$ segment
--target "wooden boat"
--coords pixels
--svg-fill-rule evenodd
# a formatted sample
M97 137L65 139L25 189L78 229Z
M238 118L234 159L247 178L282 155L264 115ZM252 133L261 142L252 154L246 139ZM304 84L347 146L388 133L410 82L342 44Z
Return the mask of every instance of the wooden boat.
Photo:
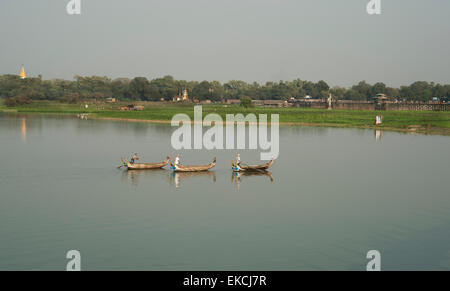
M170 161L170 157L167 157L165 161L158 163L133 163L135 164L130 163L126 158L125 161L122 157L122 161L123 165L128 169L126 170L139 170L158 169L163 168L163 167L168 165Z
M235 172L240 172L249 171L247 172L256 171L264 171L268 170L273 164L274 162L273 158L272 160L265 164L261 165L248 165L241 163L232 162L232 170Z
M216 165L216 158L213 159L215 160L211 163L207 165L196 165L192 166L178 165L171 163L171 169L175 172L200 172L207 171L215 167Z

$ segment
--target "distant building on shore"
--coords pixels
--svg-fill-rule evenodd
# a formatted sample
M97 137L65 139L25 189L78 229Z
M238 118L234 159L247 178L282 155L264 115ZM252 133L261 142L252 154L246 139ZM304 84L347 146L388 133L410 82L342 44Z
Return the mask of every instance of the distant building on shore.
M377 94L374 98L373 96L373 100L375 104L386 103L391 103L393 102L392 98L391 98L386 95L382 93L379 93L381 94Z
M176 102L188 101L189 99L188 93L187 89L184 89L182 95L178 95L173 98L173 101Z
M26 79L27 77L25 70L23 65L22 65L19 76L20 76L21 79Z
M241 100L239 99L228 99L227 102L227 104L231 104L229 105L233 104L237 105L241 104Z
M123 106L119 109L122 111L141 111L145 109L143 105L137 105L132 104L124 106Z
M256 106L271 107L289 107L289 105L288 101L282 100L252 100L252 104Z

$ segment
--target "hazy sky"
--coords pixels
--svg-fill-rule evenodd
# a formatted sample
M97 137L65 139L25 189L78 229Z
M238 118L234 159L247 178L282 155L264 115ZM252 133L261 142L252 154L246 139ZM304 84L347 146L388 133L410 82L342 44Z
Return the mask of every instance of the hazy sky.
M315 81L322 79L333 85L348 86L364 79L370 82L382 81L393 87L419 80L450 83L450 0L382 0L382 16L371 16L366 13L367 0L119 0L82 0L82 15L72 16L66 13L67 0L0 0L0 74L18 74L22 63L30 76L41 75L46 79L59 78L72 79L74 75L105 75L112 78L142 76L153 78L171 74L177 79L226 81L234 79L257 82L288 80L298 78Z

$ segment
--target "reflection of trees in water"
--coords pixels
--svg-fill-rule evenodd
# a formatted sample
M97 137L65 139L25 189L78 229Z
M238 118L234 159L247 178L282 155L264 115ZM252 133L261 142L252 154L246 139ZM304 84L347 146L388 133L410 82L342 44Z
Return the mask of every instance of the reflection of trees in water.
M89 119L89 116L87 120L75 119L71 118L76 122L77 129L81 132L85 131L94 132L104 132L109 129L115 134L124 134L128 135L132 134L143 137L147 136L148 132L150 131L152 135L167 137L167 132L171 132L171 126L164 124L154 124L147 122L116 120Z
M280 134L287 133L289 133L295 135L306 135L304 134L315 136L324 136L330 133L334 128L330 128L317 126L280 126Z
M75 123L77 131L81 133L86 132L90 134L95 133L101 133L105 132L108 126L109 125L105 122L98 122L98 120L90 119L89 120L89 116L87 120L83 120L78 118L73 120Z
M237 185L237 189L240 190L240 185L243 177L245 180L245 177L264 176L267 176L269 179L271 184L275 183L274 182L274 179L272 173L268 171L257 171L253 172L233 172L231 178L232 182L236 184Z
M132 132L142 134L146 134L148 130L151 130L152 134L161 134L161 136L167 136L167 132L171 132L172 128L169 124L156 124L147 122L131 121L107 120L109 125L117 132L128 132L126 133Z
M114 131L125 132L133 132L142 134L146 134L149 128L149 124L148 123L138 122L132 122L116 121L112 120L114 121L109 121L108 124L112 127Z
M138 133L143 136L145 136L147 132L148 127L144 124L130 122L116 121L97 119L89 119L89 116L87 120L77 119L72 120L76 123L76 127L79 132L83 132L85 131L89 133L105 132L109 129L119 133L124 132L130 133L131 132Z
M204 172L172 172L170 175L170 180L171 184L175 184L175 187L178 188L180 187L180 181L184 179L196 178L201 177L209 177L215 184L216 180L216 177L215 172L211 171L206 171Z
M36 116L23 114L9 113L1 113L0 116L1 119L0 126L8 129L15 128L19 131L23 139L25 135L31 131L36 132L41 134L43 126L43 121L40 116Z

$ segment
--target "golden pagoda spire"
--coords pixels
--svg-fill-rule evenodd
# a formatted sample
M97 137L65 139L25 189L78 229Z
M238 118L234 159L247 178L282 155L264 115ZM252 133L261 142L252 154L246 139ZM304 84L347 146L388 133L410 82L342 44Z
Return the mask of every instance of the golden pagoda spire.
M20 74L19 74L21 79L25 79L27 77L26 74L23 64L21 68Z

